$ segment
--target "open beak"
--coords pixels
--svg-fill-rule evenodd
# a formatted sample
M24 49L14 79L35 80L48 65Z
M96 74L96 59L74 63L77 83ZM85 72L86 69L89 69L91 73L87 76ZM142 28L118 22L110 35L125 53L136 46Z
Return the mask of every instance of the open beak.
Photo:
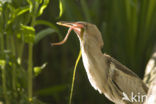
M60 21L62 22L57 22L58 25L60 25L71 28L78 34L76 35L80 35L81 31L81 29L85 26L83 24L75 22L70 22Z
M57 22L57 24L62 26L69 27L68 33L67 34L64 39L65 40L63 40L60 42L56 43L52 43L52 45L61 45L65 43L68 38L69 35L72 30L74 30L76 34L80 37L82 36L80 36L81 34L82 28L84 28L84 25L80 23L74 22L70 22L60 21L62 22Z
M56 23L59 25L63 25L61 26L69 27L73 26L74 23L73 22L69 22L61 21Z

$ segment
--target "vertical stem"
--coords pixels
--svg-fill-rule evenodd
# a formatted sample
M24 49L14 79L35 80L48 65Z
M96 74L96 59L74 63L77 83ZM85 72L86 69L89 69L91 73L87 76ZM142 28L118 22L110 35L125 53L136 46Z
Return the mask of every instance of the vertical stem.
M32 92L33 82L32 84L33 80L32 82L33 78L33 72L32 74L33 70L33 60L32 62L33 54L33 43L29 43L28 48L28 56L29 54L28 59L28 95L29 101L32 101ZM34 27L36 17L35 16L34 14L32 17L31 27L32 25Z
M28 95L29 101L32 101L32 77L33 79L32 73L32 69L33 65L32 60L33 48L33 44L31 43L29 43L28 50L28 56L29 54L28 59Z
M6 71L4 65L2 68L2 85L3 91L5 102L7 104L9 104L9 100L7 95L7 91L6 80ZM0 33L1 38L0 36L1 43L0 46L1 44L0 49L2 50L0 50L3 54L4 50L4 39L3 34Z
M21 62L22 62L22 58L24 49L24 43L22 41L20 44L20 47L18 51L19 52L18 56Z
M13 64L12 78L12 83L13 91L17 90L16 89L16 74L15 67L16 67L14 63Z
M6 46L6 50L9 50L11 48L10 45L11 47L10 43L10 39L9 35L11 34L6 34L6 38L5 42Z
M5 102L7 104L9 104L9 102L7 94L6 80L6 69L4 68L2 68L2 83L3 91Z
M3 52L4 50L4 40L3 35L4 34L0 33L0 43L1 41L0 46L1 44L0 48L0 52Z
M33 83L33 60L32 62L33 58L33 43L29 43L28 48L28 97L29 101L32 101L32 97L33 93L32 91L33 85L32 81ZM32 17L31 26L34 27L36 19L37 12L38 8L38 4L36 3L35 2L34 7L35 5L34 10L32 14Z
M81 48L77 59L75 65L73 73L72 83L71 88L69 102L69 104L71 104L72 100L73 92L74 87L75 77L77 66L82 55L81 50Z
M13 67L11 68L13 68L12 73L12 83L13 91L17 90L16 89L16 68L15 63L13 63ZM11 46L13 55L15 58L15 53L16 55L15 50L15 45L14 36L12 34L11 38L11 42L12 48Z

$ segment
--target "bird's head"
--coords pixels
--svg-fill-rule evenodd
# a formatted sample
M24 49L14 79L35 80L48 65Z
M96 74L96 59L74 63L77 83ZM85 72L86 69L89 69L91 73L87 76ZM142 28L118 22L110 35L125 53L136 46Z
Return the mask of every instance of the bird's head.
M67 34L65 39L63 40L66 41L67 37L68 37L71 30L75 30L74 31L77 35L82 45L96 45L96 46L101 48L103 46L103 42L101 34L99 30L96 26L96 25L89 23L85 22L81 22L82 21L78 22L59 22L56 24L61 25L67 27L69 27L69 30ZM62 45L62 42L61 43ZM55 43L54 44L55 46ZM57 43L56 44L57 46Z

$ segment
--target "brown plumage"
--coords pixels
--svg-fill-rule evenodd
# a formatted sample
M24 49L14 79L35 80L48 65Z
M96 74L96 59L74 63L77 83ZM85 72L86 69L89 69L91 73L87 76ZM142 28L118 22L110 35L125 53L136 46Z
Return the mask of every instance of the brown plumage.
M103 42L101 34L96 25L85 22L59 22L59 24L68 27L70 27L70 29L74 30L78 37L80 41L80 45L82 52L82 58L85 69L89 80L92 86L101 93L103 93L108 99L117 104L142 104L142 102L135 102L131 101L131 95L132 91L135 94L146 95L148 89L144 83L142 81L136 74L116 60L110 56L102 53L101 48L102 48L104 43ZM124 95L125 93L129 99L130 100L125 100L123 99Z

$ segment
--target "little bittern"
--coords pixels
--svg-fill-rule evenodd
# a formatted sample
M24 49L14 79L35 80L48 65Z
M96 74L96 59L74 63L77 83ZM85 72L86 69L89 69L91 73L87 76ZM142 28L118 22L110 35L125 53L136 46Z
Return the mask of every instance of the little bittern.
M125 66L110 56L102 53L101 49L104 45L101 34L96 25L90 23L84 22L58 22L58 24L64 26L69 27L69 29L68 33L65 38L64 41L57 43L52 44L54 45L58 45L64 43L67 39L71 30L74 30L78 37L80 41L80 46L82 53L82 58L83 62L88 78L90 82L93 87L94 88L100 92L98 93L103 93L108 99L117 104L143 104L137 100L139 96L134 100L134 98L131 99L132 95L132 94L141 95L146 95L148 89L141 79L133 72ZM126 94L127 99L122 99L125 98Z

